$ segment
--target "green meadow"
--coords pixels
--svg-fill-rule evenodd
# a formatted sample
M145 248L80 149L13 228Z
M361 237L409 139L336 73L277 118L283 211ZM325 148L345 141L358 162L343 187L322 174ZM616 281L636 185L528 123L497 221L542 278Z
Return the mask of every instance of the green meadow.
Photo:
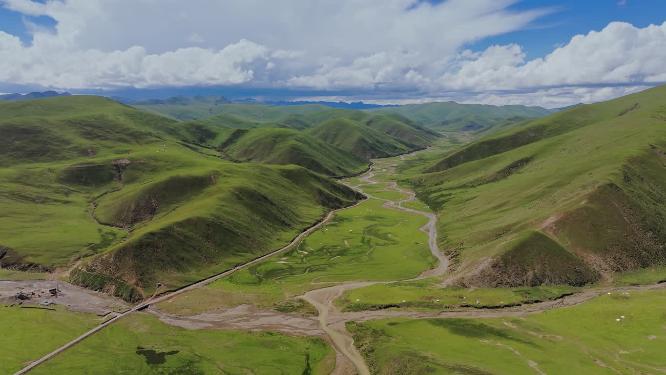
M49 278L49 274L47 273L33 272L19 271L7 269L0 269L0 280L45 280Z
M142 112L101 97L73 96L26 102L0 103L0 212L0 247L3 251L3 265L42 270L70 266L78 260L83 260L72 274L70 281L97 290L113 290L115 295L134 302L151 293L158 281L171 289L218 272L285 245L302 230L318 220L329 210L351 204L358 198L356 193L323 176L296 166L274 166L223 161L215 150L187 142L189 128L170 119Z
M335 363L333 351L322 339L294 337L273 333L255 333L221 330L189 330L166 325L153 316L142 314L135 314L119 321L34 370L35 374L218 374L328 374Z
M392 190L388 190L387 183L376 183L378 184L365 185L361 186L362 191L374 197L384 200L394 201L398 201L404 199L408 197L407 195L397 191Z
M161 309L177 313L192 314L220 307L249 303L266 307L287 308L283 302L310 290L345 281L373 281L409 279L417 276L423 271L433 266L435 261L428 249L426 234L418 230L428 220L421 216L383 207L383 201L369 199L353 208L341 211L326 225L309 236L294 250L236 273L209 286L187 293L160 305Z
M476 288L442 287L441 283L434 279L386 284L378 284L348 291L335 302L344 310L351 311L372 310L385 308L428 309L441 310L462 307L483 308L504 307L527 303L531 303L554 299L566 294L575 292L577 289L567 286L553 286L510 288Z
M374 374L513 374L556 373L590 374L635 373L662 373L666 365L666 317L662 308L666 305L666 291L662 289L653 291L618 293L601 296L589 302L573 307L551 310L529 316L485 319L393 319L348 324L348 328L353 332L356 344L364 355Z
M30 362L47 354L69 341L77 337L101 322L100 318L94 315L68 312L61 309L51 310L36 308L5 307L0 305L0 350L2 360L0 360L0 373L5 374L14 373Z
M653 266L637 270L616 274L614 280L615 284L622 285L646 285L666 282L666 266Z

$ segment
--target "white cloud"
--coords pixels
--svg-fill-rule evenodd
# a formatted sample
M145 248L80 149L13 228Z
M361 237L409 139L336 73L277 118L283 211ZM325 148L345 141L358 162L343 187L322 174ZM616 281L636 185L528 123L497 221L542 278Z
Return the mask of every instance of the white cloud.
M17 84L30 84L67 89L88 88L174 86L197 84L220 85L238 84L251 81L254 75L251 64L267 57L268 51L265 47L246 40L231 44L220 50L214 50L197 47L182 48L159 54L148 54L144 48L136 46L120 51L80 50L64 48L58 45L36 41L33 46L26 47L14 36L0 32L0 82L9 82Z
M441 87L451 89L500 90L555 86L601 84L666 82L666 23L639 28L627 23L613 22L600 31L593 31L586 35L577 35L567 44L556 49L545 57L525 62L523 50L517 45L494 46L479 54L471 55L467 53L458 58L459 67L456 71L444 74L440 80Z
M450 0L438 5L412 0L291 0L282 2L259 0L200 0L189 2L178 0L48 0L41 2L26 0L0 0L5 7L28 15L52 17L57 23L54 33L34 28L32 45L15 45L0 50L1 65L0 81L63 88L103 87L121 85L137 86L234 84L252 81L256 84L283 85L326 88L370 86L380 84L402 85L423 82L422 78L441 71L443 65L463 44L489 36L520 29L544 13L539 10L515 12L507 9L518 0Z
M626 23L612 23L602 30L574 37L545 57L528 61L520 45L513 44L490 47L483 51L463 50L464 46L484 38L524 28L549 10L513 11L509 8L519 0L449 0L436 5L426 1L408 0L291 0L279 1L251 0L199 0L186 2L179 0L48 0L39 2L27 0L0 0L0 5L27 15L52 17L57 23L54 31L32 26L32 44L25 45L15 36L0 31L0 83L65 89L247 84L261 86L314 89L353 90L375 93L383 100L387 93L412 93L423 98L447 98L488 103L521 103L558 106L613 96L646 84L666 81L666 24L638 28Z

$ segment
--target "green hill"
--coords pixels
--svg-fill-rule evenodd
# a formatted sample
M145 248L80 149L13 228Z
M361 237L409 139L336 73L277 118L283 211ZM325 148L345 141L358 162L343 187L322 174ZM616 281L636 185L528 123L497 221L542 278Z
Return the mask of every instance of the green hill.
M438 137L437 133L421 127L398 115L370 115L364 112L333 109L325 109L321 111L304 114L293 114L281 123L249 122L227 114L214 116L201 120L184 122L179 130L183 138L190 142L219 150L227 159L245 162L249 161L276 164L296 164L327 175L336 176L350 175L361 171L371 158L389 156L427 147Z
M184 121L190 120L194 120L212 116L221 113L222 105L229 102L224 98L212 96L197 96L193 97L176 97L160 100L149 100L132 103L133 107L157 114Z
M226 99L217 97L201 97L193 97L173 98L165 100L151 100L133 104L134 107L180 120L200 120L220 115L223 120L226 116L250 123L276 123L289 120L293 116L303 116L314 113L330 110L329 107L314 104L287 106L276 106L257 103L230 103Z
M511 286L567 283L579 285L613 277L614 273L666 262L666 86L603 103L579 106L485 138L444 156L427 169L428 173L412 179L420 197L440 212L439 228L443 246L456 260L458 282L471 285Z
M216 151L188 143L184 136L188 131L179 122L131 108L101 97L73 96L31 101L0 103L0 193L0 266L14 269L47 271L66 270L76 263L77 267L68 274L75 283L135 300L152 291L158 282L173 288L222 270L280 247L331 209L353 203L359 197L352 190L301 167L228 162L220 159Z
M308 133L324 142L335 146L363 160L391 156L423 148L435 137L431 134L415 128L408 128L404 123L396 128L394 123L389 123L386 119L376 118L367 124L362 123L346 118L336 118L325 122L309 130ZM389 133L397 134L395 136Z
M423 128L415 124L408 119L399 115L391 114L389 115L374 115L366 120L366 125L371 128L378 130L398 140L402 143L413 148L424 148L431 144L438 134L428 129Z
M552 111L538 107L531 107L515 105L499 106L472 104L460 104L453 102L436 102L438 103L416 104L370 110L375 113L388 114L398 114L425 127L441 131L462 131L481 132L529 119L537 118L548 115Z
M237 162L255 162L286 165L291 164L303 166L313 171L330 176L346 176L358 173L367 167L369 160L361 159L350 154L305 132L287 128L271 127L271 124L261 124L256 127L237 127L225 121L219 121L219 116L208 119L181 123L179 130L182 139L197 145L218 151L223 158Z
M337 148L319 140L305 133L290 129L265 128L247 131L239 130L229 137L220 148L223 153L234 160L260 162L272 164L293 164L305 167L313 171L332 176L339 176L355 174L365 169L368 162L361 160Z

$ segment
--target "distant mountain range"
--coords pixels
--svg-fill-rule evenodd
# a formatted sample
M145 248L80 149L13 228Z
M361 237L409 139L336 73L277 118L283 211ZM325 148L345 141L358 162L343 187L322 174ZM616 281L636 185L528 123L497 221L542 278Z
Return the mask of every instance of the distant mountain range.
M235 122L242 120L258 123L272 122L277 123L289 123L288 127L297 127L293 123L305 120L309 122L299 127L312 127L317 120L326 120L326 118L303 118L306 113L330 113L331 109L353 112L398 115L420 126L440 131L463 131L479 133L547 115L556 111L543 108L517 105L498 106L474 104L461 104L453 102L437 102L421 104L399 105L377 105L360 102L351 103L318 101L314 102L305 101L291 102L282 101L270 102L261 102L252 100L232 101L220 96L196 96L192 97L175 97L163 99L137 101L117 99L128 105L183 121L202 120L214 117L225 116L227 121Z
M46 91L42 92L31 92L26 94L14 93L8 94L4 94L0 95L0 100L9 101L14 101L29 100L45 98L61 96L70 96L71 94L67 92L60 93L55 91Z
M477 133L486 132L491 129L498 129L507 125L544 116L557 111L538 107L515 105L500 106L473 104L462 104L454 102L436 102L421 104L397 105L386 105L370 104L362 102L304 101L260 101L252 98L232 100L220 95L197 95L193 96L177 96L161 99L132 99L121 97L111 97L113 100L145 110L183 121L200 120L221 115L233 115L235 120L241 119L256 122L280 122L284 120L293 120L304 112L320 111L329 108L341 110L375 112L385 114L397 114L420 126L440 131L464 131ZM11 101L29 100L73 95L67 92L46 91L23 94L19 93L0 95L0 100ZM313 126L312 122L305 127ZM251 114L249 119L245 114ZM263 119L261 115L268 116ZM289 127L294 127L292 123Z
M125 104L137 106L162 105L186 105L200 102L216 104L226 104L230 103L239 104L259 104L275 106L319 105L333 108L344 109L355 109L359 110L380 108L389 107L395 107L398 105L384 105L365 103L361 101L354 102L332 101L260 101L252 98L231 100L223 96L176 96L163 99L142 99L138 100L120 97L113 97L111 98Z

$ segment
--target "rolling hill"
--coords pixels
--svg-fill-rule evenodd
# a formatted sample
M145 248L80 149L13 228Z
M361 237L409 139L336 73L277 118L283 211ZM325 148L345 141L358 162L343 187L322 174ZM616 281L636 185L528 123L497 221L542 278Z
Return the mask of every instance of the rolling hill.
M477 133L493 131L520 122L546 116L554 111L542 108L516 105L499 106L443 102L374 108L359 110L335 108L320 104L276 105L257 103L230 103L226 99L217 97L201 97L183 98L177 97L164 100L153 100L131 103L135 107L180 120L204 120L208 123L243 123L238 127L256 127L269 125L302 129L310 128L331 119L346 118L358 121L365 121L374 115L385 120L391 118L437 131L463 131Z
M304 114L293 114L281 123L252 122L232 115L225 114L213 116L205 119L181 123L180 131L181 138L196 144L219 150L226 159L242 162L260 162L274 164L296 164L330 176L343 176L357 173L364 169L372 158L390 156L424 148L430 145L439 135L431 130L425 129L398 115L372 115L362 112L325 108L321 111Z
M322 141L337 147L363 160L392 156L423 148L435 139L435 135L419 128L413 127L389 118L379 117L372 117L364 123L347 118L337 118L326 121L315 127L308 130L309 134Z
M220 113L222 105L229 102L226 98L215 96L195 96L193 97L173 97L165 99L155 99L128 103L136 108L175 119L185 121L198 119L212 116Z
M457 262L456 282L464 285L513 286L549 284L580 285L613 278L614 273L666 262L666 87L660 87L603 103L580 106L500 132L445 155L427 169L426 173L411 180L420 197L440 212L439 231L444 234L443 246Z
M220 159L217 152L185 142L183 123L148 113L100 97L72 96L29 101L0 103L0 211L0 266L7 268L65 273L75 283L114 294L133 301L153 291L157 283L173 288L228 268L281 246L303 229L311 225L329 210L351 204L359 198L355 192L305 168L248 163L234 163Z
M177 97L161 100L150 100L130 103L133 107L184 121L193 120L199 120L221 115L223 119L228 116L252 123L276 123L287 120L291 116L300 116L332 109L322 105L310 104L287 106L278 106L256 103L232 103L225 98L212 96L196 96L194 97Z
M367 160L362 160L351 155L338 148L297 130L276 128L251 129L250 131L237 130L219 147L222 153L233 160L259 162L273 164L293 164L302 166L316 172L331 176L344 176L358 173L367 168Z
M0 94L0 101L15 101L30 100L46 98L50 97L65 96L70 96L71 94L67 92L45 91L43 92L32 92L24 94L19 93L5 94Z
M461 104L453 102L435 102L437 103L415 104L369 110L374 113L387 114L397 114L425 127L440 131L460 131L481 132L530 119L542 117L551 113L552 111L539 107L531 107L516 105L499 106L472 104Z

